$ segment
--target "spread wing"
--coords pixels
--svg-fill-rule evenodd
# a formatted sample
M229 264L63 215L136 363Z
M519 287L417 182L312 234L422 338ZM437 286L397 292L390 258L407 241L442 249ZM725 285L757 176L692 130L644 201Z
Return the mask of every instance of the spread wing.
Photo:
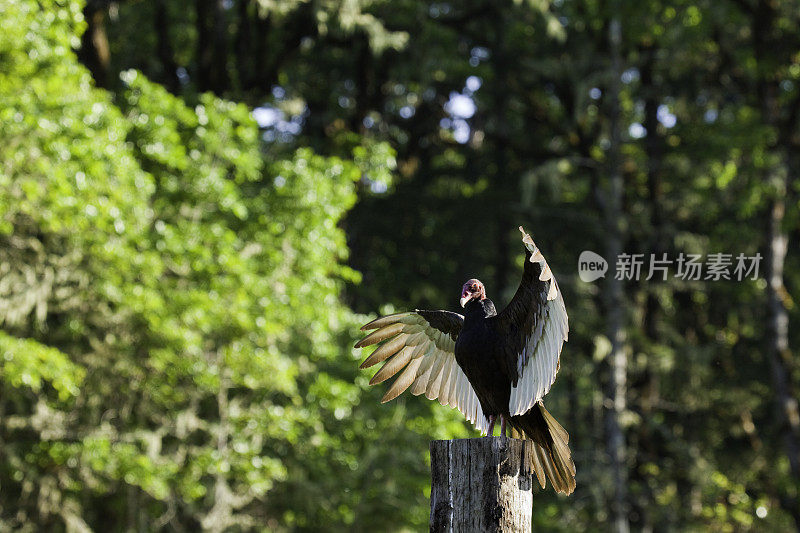
M463 316L449 311L435 311L417 310L381 317L363 326L361 330L376 330L354 345L358 348L382 342L361 365L361 369L386 361L370 382L371 386L382 382L402 371L384 396L382 402L390 401L410 387L413 395L425 394L428 399L437 399L443 405L456 408L485 435L488 429L488 423L473 388L455 359L454 349L456 340L463 324Z
M528 234L520 227L523 236L522 240L526 250L526 258L521 283L512 300L502 312L491 319L498 332L506 341L500 363L512 383L509 407L510 415L515 416L526 412L548 392L558 372L560 352L568 336L568 319L561 291L545 259Z

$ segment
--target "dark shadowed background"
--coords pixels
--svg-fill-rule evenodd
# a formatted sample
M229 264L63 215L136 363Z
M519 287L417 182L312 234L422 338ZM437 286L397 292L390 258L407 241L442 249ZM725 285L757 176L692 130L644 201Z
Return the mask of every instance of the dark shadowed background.
M578 487L569 499L547 490L534 495L534 527L543 531L786 531L800 528L800 437L798 341L800 142L800 3L748 0L547 1L287 0L0 0L0 531L419 531L428 528L429 440L478 435L457 412L409 394L380 406L384 386L369 388L353 345L360 324L377 314L418 307L456 310L463 280L478 276L499 307L511 299L524 259L517 226L524 225L546 256L564 293L571 329L559 376L545 403L570 433ZM679 258L698 253L705 266L714 253L730 254L730 280L681 277ZM590 283L578 277L578 256L588 249L609 260L606 277ZM640 279L615 279L619 254L644 254ZM757 275L738 280L734 272L737 255L762 257ZM666 256L670 269L647 280L650 258Z

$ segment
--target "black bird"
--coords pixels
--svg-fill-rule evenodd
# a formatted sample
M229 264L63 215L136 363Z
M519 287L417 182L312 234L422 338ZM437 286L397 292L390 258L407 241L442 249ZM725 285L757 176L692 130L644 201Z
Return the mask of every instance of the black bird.
M568 319L563 299L557 283L545 259L528 234L520 227L526 252L526 260L520 286L508 306L498 314L482 283L476 279L470 279L463 285L460 302L465 315L443 310L418 310L381 317L363 326L361 330L376 330L356 344L356 348L383 342L362 364L361 369L386 361L369 383L380 383L402 371L383 398L383 402L390 401L410 387L412 394L422 395L458 409L484 434L492 435L497 416L501 421L501 434L505 435L507 422L511 427L511 436L532 440L535 453L530 455L531 465L542 487L547 477L556 491L569 494L575 489L575 468L568 445L569 435L544 407L542 401L557 376L561 349L568 336Z

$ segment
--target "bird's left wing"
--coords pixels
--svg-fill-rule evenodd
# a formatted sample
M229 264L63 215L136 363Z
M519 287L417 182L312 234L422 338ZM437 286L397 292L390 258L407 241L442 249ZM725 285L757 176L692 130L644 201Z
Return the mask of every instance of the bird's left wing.
M548 392L558 372L561 349L568 336L568 319L561 291L545 259L528 234L520 227L523 243L526 249L526 259L521 283L511 302L501 313L490 319L505 342L500 363L512 383L509 405L510 414L514 416L525 413Z
M360 368L367 368L385 360L381 368L370 381L370 385L380 383L402 371L384 396L382 402L390 401L410 387L413 395L425 394L428 399L437 399L443 405L456 408L485 435L488 429L488 423L473 388L455 359L454 348L463 323L463 316L449 311L416 310L381 317L363 326L361 330L376 330L354 345L358 348L382 342L362 364Z

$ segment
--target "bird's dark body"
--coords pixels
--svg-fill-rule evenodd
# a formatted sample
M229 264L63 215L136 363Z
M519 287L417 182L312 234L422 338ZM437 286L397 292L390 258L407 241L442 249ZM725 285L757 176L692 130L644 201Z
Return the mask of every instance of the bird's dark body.
M517 416L510 416L509 403L512 385L512 379L507 370L508 364L503 358L508 357L506 348L510 341L502 335L493 317L497 315L496 308L490 299L476 300L467 303L464 309L464 323L455 345L455 358L475 391L484 414L488 417L503 416L515 428L524 433L536 442L551 449L553 441L540 409L536 408Z
M472 300L466 304L463 325L455 345L455 359L466 375L476 394L486 416L509 415L509 401L512 383L500 365L502 340L488 318L496 315L495 305L488 299Z

